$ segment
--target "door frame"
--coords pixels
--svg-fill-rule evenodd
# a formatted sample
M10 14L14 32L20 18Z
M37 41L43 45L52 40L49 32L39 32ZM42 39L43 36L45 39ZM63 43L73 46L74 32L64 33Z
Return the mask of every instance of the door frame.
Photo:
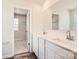
M28 43L27 42L28 48L28 52L31 52L32 51L32 47L31 49L32 45L31 42L32 44L31 35L31 23L32 25L31 21L32 13L30 8L23 8L19 7L21 8L18 7L14 7L14 11L16 8L19 9L20 9L28 11L26 14L27 16L26 21L29 20L29 34L28 35L29 39L27 39ZM13 55L14 53L14 39L13 41ZM13 14L14 16L14 12L13 10ZM14 24L13 23L13 25L14 25ZM13 29L13 31L14 31L14 30Z

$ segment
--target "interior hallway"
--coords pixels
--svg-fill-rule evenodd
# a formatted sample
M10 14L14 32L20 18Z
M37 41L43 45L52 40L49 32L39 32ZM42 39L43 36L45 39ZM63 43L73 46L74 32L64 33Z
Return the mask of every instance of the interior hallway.
M15 19L14 27L15 25L14 32L14 53L17 54L21 53L26 52L28 51L27 46L27 37L26 32L27 34L26 29L26 15L19 14L15 14L14 21Z
M18 41L20 40L16 41L15 42L15 46L14 50L15 48L14 53L17 54L22 53L28 51L27 48L26 43L27 45L26 41L22 40Z

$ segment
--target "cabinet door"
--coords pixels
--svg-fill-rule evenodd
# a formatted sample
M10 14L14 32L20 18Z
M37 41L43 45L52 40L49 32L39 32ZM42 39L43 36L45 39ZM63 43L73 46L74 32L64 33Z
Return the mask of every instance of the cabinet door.
M57 55L56 58L56 59L60 58L58 59L74 59L74 53L66 50L56 45L49 43L51 42L46 41L46 48L47 48L53 51L53 52L50 53L53 53L54 52L55 55ZM59 56L58 57L58 55L59 55ZM50 57L51 57L51 56L50 55ZM62 57L61 58L61 56L62 56ZM55 53L56 53L56 54L55 54Z
M55 53L53 52L54 51L48 48L46 48L46 59L54 59L55 55Z
M39 38L39 59L45 59L44 56L45 58L45 53L44 55L45 51L44 53L45 45L44 47L45 44L43 39Z
M37 57L38 57L38 37L33 36L33 50Z
M64 59L64 58L56 54L55 55L55 59Z

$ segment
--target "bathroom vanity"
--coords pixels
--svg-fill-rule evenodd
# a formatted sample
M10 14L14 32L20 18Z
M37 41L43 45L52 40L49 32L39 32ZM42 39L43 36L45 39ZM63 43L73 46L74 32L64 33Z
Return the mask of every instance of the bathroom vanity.
M32 44L33 42L33 51L36 55L38 58L39 59L76 59L76 53L77 55L76 48L76 44L75 46L74 42L68 40L54 39L50 38L48 35L44 35L40 33L38 34L33 34L32 38L33 40Z
M35 53L38 58L39 59L76 59L77 54L76 45L77 47L76 43L77 37L76 38L77 34L76 36L77 30L77 12L76 5L76 1L72 1L70 0L70 3L69 0L61 0L49 8L45 11L45 18L43 20L43 25L42 32L37 31L40 33L35 32L33 33L32 34L32 41L33 39L32 43L33 47L33 52L35 52ZM71 33L72 31L76 33L73 35L73 33ZM52 30L47 33L46 31L49 31L47 30ZM50 32L52 34L47 34ZM65 32L62 31L65 30ZM46 12L47 10L47 14ZM61 34L62 33L64 34Z

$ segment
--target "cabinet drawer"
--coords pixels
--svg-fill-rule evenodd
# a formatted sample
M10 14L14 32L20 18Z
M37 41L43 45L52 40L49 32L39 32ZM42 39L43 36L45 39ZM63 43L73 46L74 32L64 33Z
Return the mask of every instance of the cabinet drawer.
M50 42L46 41L46 47L53 50L54 51L61 56L63 56L67 58L67 57L70 58L68 56L73 57L75 55L73 53L62 48ZM70 56L70 55L71 55L72 56Z

